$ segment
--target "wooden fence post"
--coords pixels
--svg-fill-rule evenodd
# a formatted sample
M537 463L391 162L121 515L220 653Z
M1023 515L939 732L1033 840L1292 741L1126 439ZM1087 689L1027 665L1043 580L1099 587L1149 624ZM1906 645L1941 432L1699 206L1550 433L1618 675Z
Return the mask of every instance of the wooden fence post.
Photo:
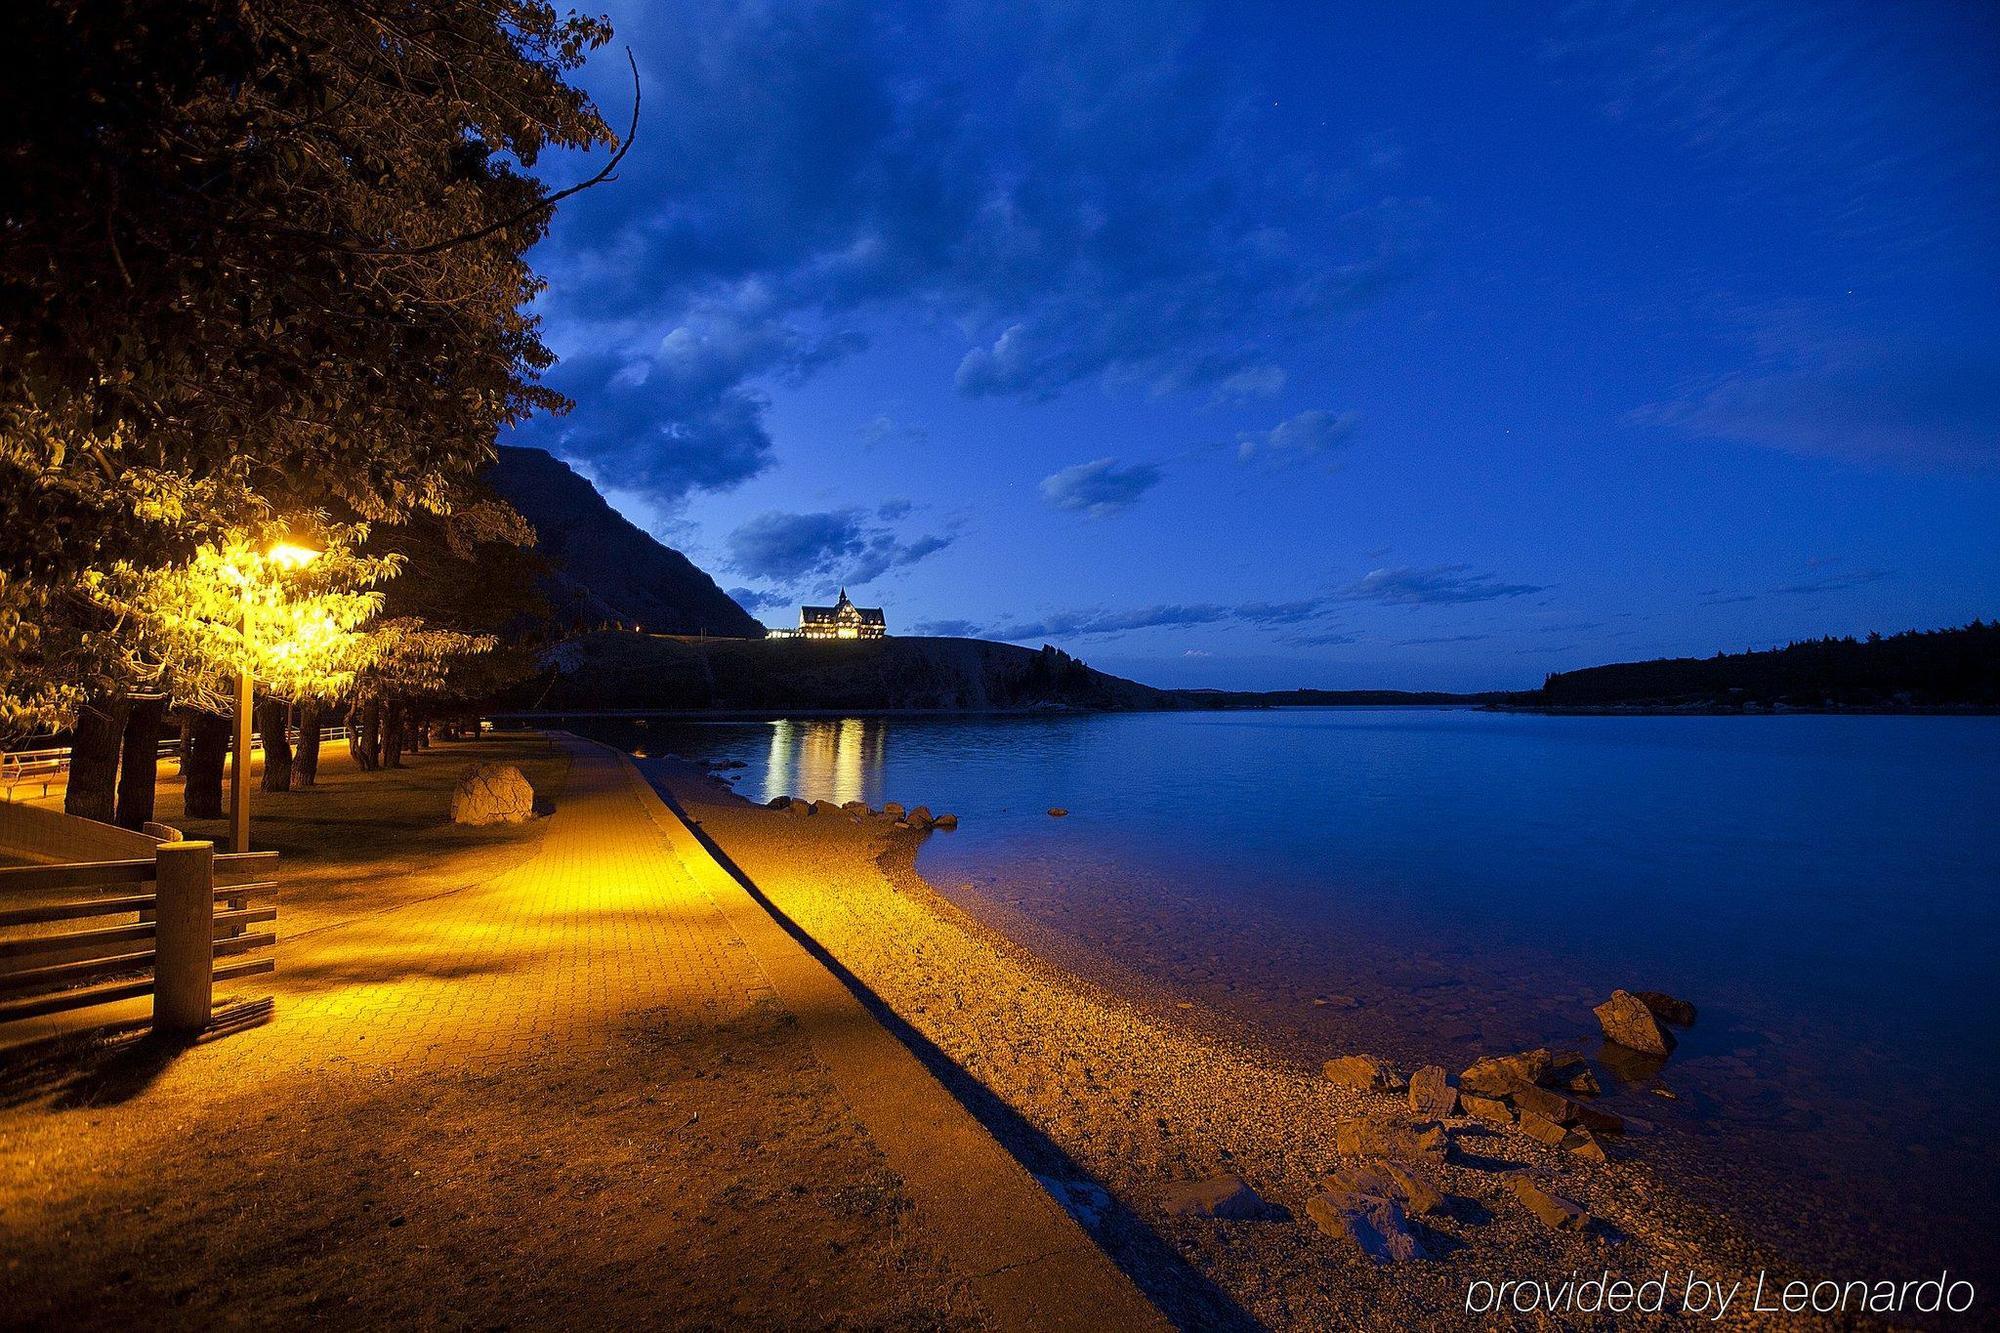
M163 843L157 849L154 1031L186 1035L199 1034L209 1025L213 991L214 905L215 879L213 842L204 841Z

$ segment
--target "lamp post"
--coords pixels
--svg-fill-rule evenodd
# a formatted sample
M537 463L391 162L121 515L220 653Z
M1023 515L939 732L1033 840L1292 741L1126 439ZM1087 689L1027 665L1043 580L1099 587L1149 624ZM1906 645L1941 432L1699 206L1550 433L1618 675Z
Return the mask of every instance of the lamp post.
M252 718L254 691L252 642L254 601L250 595L250 579L246 573L243 583L242 621L243 657L239 668L235 710L235 731L231 770L230 808L231 850L238 853L249 851L250 797L247 777L252 740ZM283 542L273 545L263 559L288 570L303 568L319 556L320 552L312 548Z

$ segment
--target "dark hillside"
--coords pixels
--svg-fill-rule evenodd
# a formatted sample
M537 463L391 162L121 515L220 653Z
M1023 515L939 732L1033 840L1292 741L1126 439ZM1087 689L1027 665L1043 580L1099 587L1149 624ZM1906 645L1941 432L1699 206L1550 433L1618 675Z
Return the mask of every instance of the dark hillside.
M583 636L550 652L547 669L518 702L523 706L552 710L722 710L925 709L977 711L1043 707L1124 710L1174 707L1167 693L1096 671L1052 648L1036 650L978 640L900 637L854 642L779 639L691 641L609 631Z
M616 512L584 477L542 450L504 446L483 479L525 517L538 533L538 551L553 567L545 588L559 622L570 629L593 629L610 622L657 632L760 638L765 629L717 586L713 579L678 552L663 545Z

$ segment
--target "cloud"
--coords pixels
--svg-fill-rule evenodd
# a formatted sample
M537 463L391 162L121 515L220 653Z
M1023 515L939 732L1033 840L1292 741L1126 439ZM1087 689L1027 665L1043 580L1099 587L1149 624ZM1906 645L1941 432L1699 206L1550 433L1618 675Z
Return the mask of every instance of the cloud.
M1035 619L1004 621L979 626L963 621L940 622L954 625L965 633L1007 642L1108 637L1147 629L1192 627L1233 621L1259 626L1292 625L1328 609L1323 598L1307 601L1276 603L1263 602L1232 605L1211 603L1161 604L1125 610L1088 609L1052 612Z
M791 597L783 592L758 590L743 585L725 590L727 595L754 616L763 611L789 607L792 603Z
M1290 636L1285 641L1300 646L1338 646L1354 644L1361 641L1361 636L1352 632L1336 630L1327 630Z
M1337 413L1316 409L1301 412L1267 431L1239 433L1237 448L1239 460L1276 467L1314 459L1345 443L1358 424L1359 414L1350 411Z
M1470 573L1467 564L1453 564L1429 567L1378 569L1342 589L1339 595L1343 600L1376 602L1399 605L1464 604L1508 598L1546 591L1546 585L1504 584L1491 575Z
M1809 595L1850 589L1892 577L1892 571L1878 570L1859 570L1828 574L1778 587L1772 590L1781 595Z
M1796 329L1775 346L1767 340L1758 365L1705 380L1678 399L1647 405L1634 415L1639 422L1673 427L1698 438L1728 440L1804 455L1947 470L1989 471L2000 466L2000 357L1911 344L1872 345Z
M1211 396L1211 405L1239 405L1258 399L1274 396L1282 391L1288 379L1287 372L1274 364L1247 367L1224 378L1216 386Z
M977 623L961 619L940 619L918 622L912 626L913 633L923 636L967 638L980 636L981 628Z
M569 419L526 426L523 439L618 473L662 500L731 487L771 465L766 394L857 352L872 324L922 325L965 340L955 380L965 395L1045 399L1083 381L1235 398L1269 392L1282 381L1272 358L1320 338L1328 324L1412 271L1429 207L1394 190L1394 158L1337 140L1275 152L1252 111L1263 91L1212 53L1201 8L1172 2L1136 16L1073 0L1025 6L883 6L855 0L799 5L672 0L619 7L619 40L585 67L582 82L614 113L630 99L623 51L635 53L645 91L642 131L615 184L568 200L534 258L551 283L534 307L561 362L548 379L579 404ZM552 154L550 171L581 176L593 164Z
M924 426L903 422L886 414L880 414L864 424L859 433L865 445L873 446L892 441L919 443L927 440L929 432Z
M1454 635L1413 638L1398 641L1397 646L1431 646L1484 641L1494 636L1484 633L1469 633Z
M1107 457L1066 468L1044 479L1039 488L1044 498L1056 508L1081 511L1091 517L1106 517L1127 509L1163 478L1159 465L1144 462L1121 467L1116 459Z
M889 529L873 525L861 509L844 509L813 513L766 512L744 522L727 539L730 566L744 574L789 586L817 578L857 585L865 584L896 567L913 564L951 544L949 536L927 535L904 541Z

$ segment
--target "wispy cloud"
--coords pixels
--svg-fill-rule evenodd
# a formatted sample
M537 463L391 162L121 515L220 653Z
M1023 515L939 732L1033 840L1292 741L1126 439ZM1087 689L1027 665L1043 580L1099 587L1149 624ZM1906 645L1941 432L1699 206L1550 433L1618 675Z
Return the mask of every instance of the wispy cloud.
M1049 503L1060 509L1079 511L1095 518L1107 517L1127 509L1163 478L1161 467L1151 463L1120 465L1116 459L1107 457L1066 468L1044 479L1040 484L1040 492Z
M1465 563L1416 568L1410 567L1378 569L1340 590L1339 597L1352 601L1371 601L1394 605L1462 604L1510 598L1546 591L1546 586L1502 582L1492 575L1473 573Z
M1237 455L1243 461L1275 467L1317 459L1345 444L1359 424L1359 413L1312 409L1300 413L1267 430L1238 434Z
M1085 381L1239 401L1275 392L1284 379L1276 361L1413 269L1428 209L1396 187L1397 161L1341 143L1303 158L1273 154L1249 113L1261 92L1210 54L1195 6L1153 6L1144 21L1071 0L1024 7L738 4L717 0L625 6L616 47L588 65L583 79L612 108L629 97L623 51L636 54L645 91L646 124L614 190L589 191L566 204L536 259L552 283L536 305L560 362L550 381L579 403L571 417L526 426L522 441L604 466L664 503L738 484L771 465L766 392L856 353L881 313L962 333L955 383L963 394L1043 400ZM862 426L863 439L907 438L910 427L888 416Z
M811 513L765 512L745 522L732 532L727 541L730 567L741 573L791 587L810 579L864 585L895 567L913 564L951 544L950 536L924 535L905 540L890 529L872 523L866 511L852 508Z

